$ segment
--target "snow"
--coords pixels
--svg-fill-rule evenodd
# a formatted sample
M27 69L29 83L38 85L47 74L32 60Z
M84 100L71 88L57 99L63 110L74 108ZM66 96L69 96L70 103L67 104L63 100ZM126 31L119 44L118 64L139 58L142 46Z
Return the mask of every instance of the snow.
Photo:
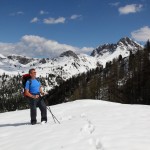
M1 113L0 116L0 150L7 150L9 149L14 150L68 150L150 150L150 110L149 106L143 105L131 105L115 103L98 100L77 100L77 101L65 103L53 106L50 107L53 113L62 124L55 124L50 113L48 111L48 123L43 125L40 124L40 113L38 108L38 124L33 126L29 124L29 110L24 110L11 112Z
M6 57L4 55L0 54L0 59L5 59Z
M14 75L27 73L29 69L33 67L36 68L37 71L39 76L45 77L48 73L51 74L55 74L61 76L62 76L67 79L71 77L80 73L86 72L89 70L97 67L97 61L95 57L89 56L85 54L80 54L78 55L79 59L76 59L72 57L66 57L68 56L54 58L52 59L46 60L46 63L42 64L43 63L39 63L40 59L35 59L33 60L29 63L25 65L22 64L18 62L19 61L15 59L13 60L8 59L2 60L0 62L0 75L4 73L5 73L9 75Z
M103 56L98 56L97 60L98 58L100 60L102 65L105 67L106 62L112 61L115 57L116 60L119 56L119 55L123 55L121 56L125 57L129 56L130 52L125 48L127 47L120 47L119 45L113 53L108 52L107 50L106 54L105 52Z

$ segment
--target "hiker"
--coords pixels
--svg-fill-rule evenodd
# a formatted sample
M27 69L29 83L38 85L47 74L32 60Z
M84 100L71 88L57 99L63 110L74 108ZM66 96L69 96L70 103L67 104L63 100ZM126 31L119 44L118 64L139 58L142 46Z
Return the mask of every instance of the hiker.
M38 106L41 112L41 123L43 124L47 122L47 110L46 105L43 99L42 98L43 95L44 97L44 93L42 89L40 81L36 78L36 70L34 68L29 70L29 73L31 77L32 78L28 79L25 85L25 94L28 99L29 99L30 109L31 124L33 125L37 123L36 116L37 116L37 112L36 107Z

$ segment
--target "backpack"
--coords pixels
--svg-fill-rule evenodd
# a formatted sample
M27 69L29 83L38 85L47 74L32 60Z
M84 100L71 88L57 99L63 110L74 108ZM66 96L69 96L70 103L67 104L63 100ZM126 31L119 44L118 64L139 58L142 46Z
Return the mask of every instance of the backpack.
M25 86L28 79L29 81L29 89L32 83L31 77L30 74L24 74L22 77L22 84L23 90L23 94L26 98L25 91ZM40 79L38 78L35 79L39 82L40 82Z
M26 96L25 93L25 86L28 79L30 83L28 84L31 85L31 79L30 81L31 77L30 74L24 74L22 77L22 83L23 91L23 95Z

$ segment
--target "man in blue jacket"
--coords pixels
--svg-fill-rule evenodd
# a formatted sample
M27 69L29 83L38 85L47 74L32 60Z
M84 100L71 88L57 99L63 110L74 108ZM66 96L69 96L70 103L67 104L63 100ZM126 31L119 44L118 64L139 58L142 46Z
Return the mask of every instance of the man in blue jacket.
M41 84L39 80L37 80L36 75L36 71L35 69L31 69L30 68L29 73L31 77L31 79L27 80L25 87L25 95L28 97L30 106L30 110L31 124L33 125L37 123L36 116L37 116L37 112L36 107L38 106L41 112L41 123L43 124L47 122L47 112L46 105L44 101L41 97L41 95L44 95L44 92L42 90Z

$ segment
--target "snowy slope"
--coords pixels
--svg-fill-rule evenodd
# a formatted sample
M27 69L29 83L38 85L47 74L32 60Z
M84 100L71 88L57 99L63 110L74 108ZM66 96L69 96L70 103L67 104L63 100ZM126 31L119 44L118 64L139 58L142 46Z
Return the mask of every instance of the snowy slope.
M2 113L0 115L0 149L3 150L68 150L150 150L150 111L149 106L139 105L128 105L108 102L104 101L96 100L79 100L73 102L56 105L51 107L52 111L56 117L60 120L61 124L55 124L49 112L48 113L48 123L44 125L38 124L34 126L29 124L29 110L25 110L12 112ZM38 110L38 123L40 120L40 113Z
M9 56L8 58L2 59L0 61L0 74L4 74L3 73L11 75L22 74L27 73L30 68L36 68L39 77L40 75L45 77L48 74L53 74L61 76L63 76L65 80L73 76L74 75L84 72L85 72L93 68L96 68L97 64L97 60L94 57L86 55L87 54L77 54L79 55L74 54L78 57L76 58L72 56L68 56L64 55L56 58L51 59L47 58L39 59L28 58L24 56Z
M5 59L6 57L4 55L0 54L0 59Z

